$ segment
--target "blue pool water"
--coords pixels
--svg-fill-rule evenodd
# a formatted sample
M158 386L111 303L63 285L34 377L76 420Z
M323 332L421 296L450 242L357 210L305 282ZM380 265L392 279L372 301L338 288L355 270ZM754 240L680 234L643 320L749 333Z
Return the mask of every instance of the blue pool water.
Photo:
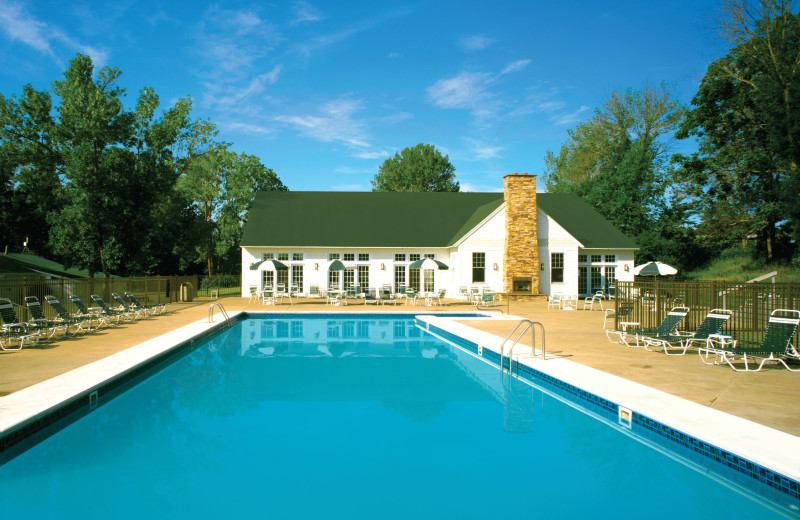
M624 516L689 520L693 518L780 518L793 513L728 486L632 438L620 428L583 412L418 329L411 318L313 318L283 320L250 318L217 335L161 371L0 467L0 510L6 518L505 518L617 518Z

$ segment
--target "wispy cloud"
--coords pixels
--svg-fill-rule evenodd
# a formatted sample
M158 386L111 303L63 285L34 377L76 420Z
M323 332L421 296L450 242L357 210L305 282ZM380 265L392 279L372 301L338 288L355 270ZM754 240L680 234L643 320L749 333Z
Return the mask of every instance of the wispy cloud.
M523 70L527 65L531 63L531 59L525 59L519 60L513 62L506 66L500 74L503 75Z
M582 105L579 109L571 113L565 114L551 118L555 125L561 126L571 124L581 119L581 114L591 109L588 106Z
M342 97L338 99L327 102L321 105L317 113L301 115L278 115L273 119L287 124L303 134L323 142L341 142L353 147L369 147L368 137L363 120L354 119L354 114L363 108L363 101Z
M276 65L270 72L253 77L245 86L231 85L227 85L211 82L205 83L206 91L203 95L203 103L207 106L212 106L225 109L234 109L239 105L261 94L271 85L277 81L282 69L280 65Z
M500 157L499 153L504 149L504 147L498 146L491 146L480 140L472 138L466 137L463 139L469 146L474 156L478 159L491 159Z
M459 41L459 45L464 49L468 51L476 51L485 49L492 45L495 41L495 40L485 36L479 35L474 35L461 38Z
M307 22L315 22L321 20L323 16L322 12L307 2L301 1L296 3L291 7L295 17L290 23L293 24L297 24Z
M239 122L229 122L221 125L224 130L248 134L265 135L275 134L274 129L259 125L250 124Z
M22 5L4 0L0 0L0 27L10 40L20 42L53 59L58 64L62 64L53 47L53 42L61 42L71 53L77 51L92 57L93 63L96 67L102 67L107 63L109 52L104 49L79 42L65 33L59 28L36 19L23 9Z
M439 107L453 109L468 109L477 117L485 116L492 112L488 106L493 94L489 92L488 88L494 81L492 74L463 72L454 77L442 79L426 89L429 100Z

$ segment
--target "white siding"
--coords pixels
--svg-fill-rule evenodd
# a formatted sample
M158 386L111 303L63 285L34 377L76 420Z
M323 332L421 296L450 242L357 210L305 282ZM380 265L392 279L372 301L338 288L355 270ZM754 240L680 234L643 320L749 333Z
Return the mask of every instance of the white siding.
M453 265L455 269L450 286L448 288L448 296L456 297L460 286L485 285L495 292L501 292L503 288L503 282L502 278L505 229L505 212L501 209L471 231L457 247L452 255L455 259ZM472 280L472 252L485 253L486 257L486 281L482 284L475 284Z
M552 218L541 210L537 210L537 220L539 259L540 263L544 265L544 270L540 270L539 290L540 294L578 294L578 254L579 242ZM564 253L564 281L559 283L551 283L551 253Z

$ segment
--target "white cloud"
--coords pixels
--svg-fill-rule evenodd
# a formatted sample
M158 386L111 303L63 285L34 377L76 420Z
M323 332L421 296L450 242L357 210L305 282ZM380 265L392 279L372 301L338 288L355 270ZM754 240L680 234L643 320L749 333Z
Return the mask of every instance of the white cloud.
M296 115L277 115L274 120L288 124L300 132L322 142L342 142L353 147L369 147L363 121L356 119L352 116L364 106L362 101L344 97L324 103L316 114Z
M95 67L100 68L107 63L110 51L78 42L56 27L37 20L27 13L20 4L12 3L4 0L0 0L0 27L12 41L18 41L52 58L56 63L62 64L53 48L53 42L59 42L65 45L71 53L77 51L90 56Z
M353 154L354 157L362 159L376 159L393 157L394 153L390 151L386 150L378 150L374 151L364 151Z
M290 23L295 24L306 22L315 22L321 20L323 17L322 12L307 2L301 1L295 3L292 7L295 17Z
M477 159L491 159L500 157L499 152L503 150L505 147L487 145L483 141L467 137L463 139L468 143L472 152Z
M498 188L498 184L482 185L475 184L467 182L460 182L460 190L463 192L476 192L480 193L493 192L502 192L502 182Z
M478 35L473 35L475 36L464 37L459 40L459 45L466 50L471 51L475 51L482 50L487 48L493 44L495 40L484 36Z
M568 114L565 114L551 118L554 124L561 126L570 124L576 122L580 119L581 114L591 109L587 106L583 105L576 111Z
M251 134L266 135L274 133L274 130L261 125L256 125L238 122L223 123L222 126L225 130L240 132L247 134Z
M232 108L264 92L268 86L270 86L276 82L282 69L281 65L276 65L270 72L257 76L249 81L245 86L241 87L230 85L223 85L216 83L207 82L205 86L207 90L203 95L203 103L209 106L218 106L224 108Z
M347 175L364 175L377 173L375 168L355 168L343 165L339 165L334 168L334 172L337 173Z
M513 72L517 72L523 70L527 65L531 63L531 59L524 59L522 60L518 60L511 63L505 67L501 73L503 75Z
M473 73L463 72L454 77L442 79L426 89L429 99L437 106L444 108L468 109L477 115L484 113L488 110L486 104L493 95L486 90L493 81L492 75L485 73Z

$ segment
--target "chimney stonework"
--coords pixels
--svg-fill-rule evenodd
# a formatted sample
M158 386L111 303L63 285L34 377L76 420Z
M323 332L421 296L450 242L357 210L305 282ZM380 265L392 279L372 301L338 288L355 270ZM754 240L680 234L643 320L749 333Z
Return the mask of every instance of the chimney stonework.
M503 292L510 294L510 299L527 299L538 295L539 279L539 268L537 222L536 175L515 174L504 176L505 226L505 236L503 274ZM530 291L519 291L521 287L530 287ZM530 280L530 284L524 283Z

